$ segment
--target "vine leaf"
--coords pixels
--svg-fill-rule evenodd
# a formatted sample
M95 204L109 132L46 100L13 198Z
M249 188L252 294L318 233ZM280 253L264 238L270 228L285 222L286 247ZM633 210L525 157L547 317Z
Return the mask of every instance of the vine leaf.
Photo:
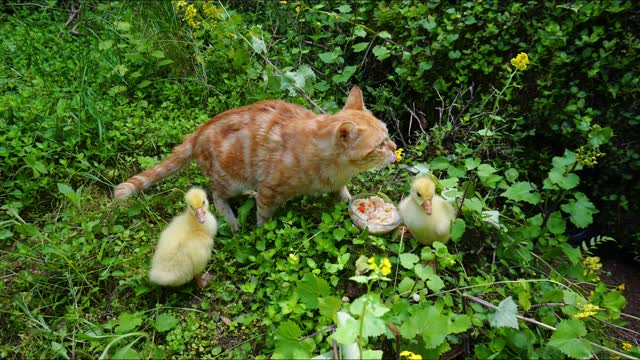
M492 327L510 327L515 329L519 329L519 327L516 315L517 315L517 304L513 301L511 295L500 302L496 311L496 312L489 322Z
M419 257L417 255L410 253L401 253L399 257L401 265L405 268L408 269L412 269L417 262L419 261Z
M517 182L507 188L501 195L502 196L515 201L524 201L534 205L538 204L541 200L540 194L533 192L533 188L529 182Z
M585 194L576 191L575 195L575 199L572 199L566 204L561 205L561 210L570 215L570 221L579 228L585 228L593 222L593 218L592 215L599 212Z
M306 305L311 309L315 309L319 307L319 303L318 299L321 297L325 297L329 295L330 289L329 284L324 279L316 277L314 274L307 273L301 281L299 282L296 290L301 302Z
M558 325L548 344L551 346L556 348L571 358L580 359L589 359L591 356L592 347L588 341L578 338L587 334L587 333L584 323L578 320L572 319L561 321Z

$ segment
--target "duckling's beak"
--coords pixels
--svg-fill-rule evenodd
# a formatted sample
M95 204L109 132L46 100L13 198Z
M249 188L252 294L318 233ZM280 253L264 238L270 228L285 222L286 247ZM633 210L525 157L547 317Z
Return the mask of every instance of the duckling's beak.
M205 222L205 209L203 208L196 208L195 211L198 222L202 224Z
M428 199L423 202L422 206L425 211L427 215L431 215L432 213L432 200L430 199Z

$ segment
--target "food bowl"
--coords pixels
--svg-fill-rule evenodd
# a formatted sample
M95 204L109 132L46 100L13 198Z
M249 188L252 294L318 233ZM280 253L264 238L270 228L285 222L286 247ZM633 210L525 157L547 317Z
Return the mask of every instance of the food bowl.
M401 217L394 203L384 194L363 193L351 197L349 201L348 212L354 224L361 230L368 229L369 233L374 234L385 234L390 232L397 228L401 222Z

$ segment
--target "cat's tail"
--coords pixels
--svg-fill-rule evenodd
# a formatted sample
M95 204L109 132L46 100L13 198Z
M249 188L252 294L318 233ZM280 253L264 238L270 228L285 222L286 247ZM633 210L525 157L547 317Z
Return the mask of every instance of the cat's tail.
M143 172L132 177L117 186L114 191L113 195L115 199L125 199L131 195L156 183L179 170L185 165L189 163L192 157L193 145L195 144L196 132L185 136L183 143L175 147L167 159Z

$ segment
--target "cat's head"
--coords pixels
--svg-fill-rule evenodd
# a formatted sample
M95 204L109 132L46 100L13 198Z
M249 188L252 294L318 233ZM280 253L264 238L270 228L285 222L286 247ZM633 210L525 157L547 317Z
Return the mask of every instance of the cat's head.
M391 163L396 160L396 144L390 139L386 125L365 108L361 90L354 85L342 110L334 115L333 135L338 153L340 158L348 162L360 172L370 168Z

